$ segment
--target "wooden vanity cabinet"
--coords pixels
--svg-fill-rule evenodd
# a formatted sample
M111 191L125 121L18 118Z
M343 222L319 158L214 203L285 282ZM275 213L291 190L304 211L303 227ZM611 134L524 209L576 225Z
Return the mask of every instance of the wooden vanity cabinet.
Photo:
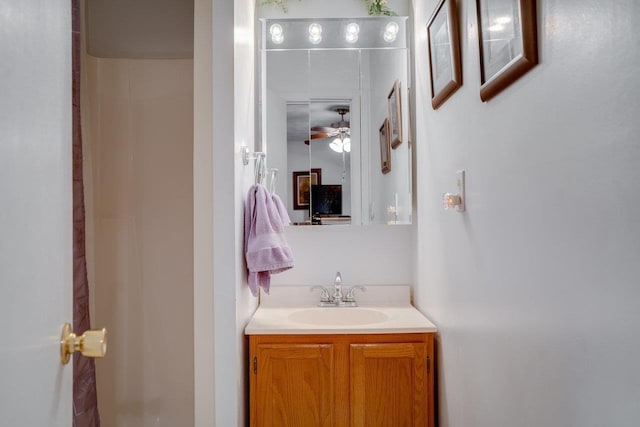
M305 427L309 426L334 427L434 426L433 333L406 334L308 335L250 335L250 426L255 427Z
M257 418L252 416L252 425L269 426L333 426L335 417L333 404L335 367L334 358L334 346L330 344L278 344L259 344L254 354L252 365L251 402L252 414L258 414Z

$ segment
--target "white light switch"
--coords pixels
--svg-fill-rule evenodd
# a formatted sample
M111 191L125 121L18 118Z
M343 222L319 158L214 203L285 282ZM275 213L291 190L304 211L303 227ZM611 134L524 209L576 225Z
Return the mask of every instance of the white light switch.
M454 209L460 212L465 211L465 171L461 170L456 172L456 181L457 193L447 193L443 194L443 205L446 210L450 209Z

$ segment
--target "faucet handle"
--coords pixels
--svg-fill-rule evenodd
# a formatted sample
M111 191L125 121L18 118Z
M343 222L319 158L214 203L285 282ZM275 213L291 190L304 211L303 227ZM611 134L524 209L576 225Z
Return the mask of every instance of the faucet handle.
M320 302L330 302L330 296L329 292L325 287L317 285L310 287L310 292L312 292L317 289L321 290L321 297Z
M366 292L366 288L365 287L360 285L356 285L349 288L348 288L345 296L344 299L345 302L355 302L354 291L355 290L357 289L363 291L361 292Z

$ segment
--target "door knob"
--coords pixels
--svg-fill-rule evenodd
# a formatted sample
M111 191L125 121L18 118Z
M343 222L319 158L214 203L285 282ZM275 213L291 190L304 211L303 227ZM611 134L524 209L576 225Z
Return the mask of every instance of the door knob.
M72 327L69 323L65 323L62 331L60 343L60 353L61 363L65 365L69 362L71 354L79 350L83 356L94 358L104 358L107 348L107 332L105 328L85 331L83 335L79 337L72 331Z

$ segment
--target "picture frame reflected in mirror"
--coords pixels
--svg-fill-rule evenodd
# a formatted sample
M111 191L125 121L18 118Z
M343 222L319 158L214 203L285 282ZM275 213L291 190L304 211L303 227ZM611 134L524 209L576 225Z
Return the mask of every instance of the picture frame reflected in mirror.
M293 190L293 210L309 210L310 204L311 185L320 185L322 180L322 172L321 168L311 168L311 174L308 170L304 171L296 171L292 172Z
M380 146L381 170L382 174L388 174L391 170L391 154L390 127L390 123L389 119L385 118L383 123L379 130Z
M401 92L401 84L399 80L396 80L388 96L389 124L389 131L390 147L394 149L402 143L402 125Z

